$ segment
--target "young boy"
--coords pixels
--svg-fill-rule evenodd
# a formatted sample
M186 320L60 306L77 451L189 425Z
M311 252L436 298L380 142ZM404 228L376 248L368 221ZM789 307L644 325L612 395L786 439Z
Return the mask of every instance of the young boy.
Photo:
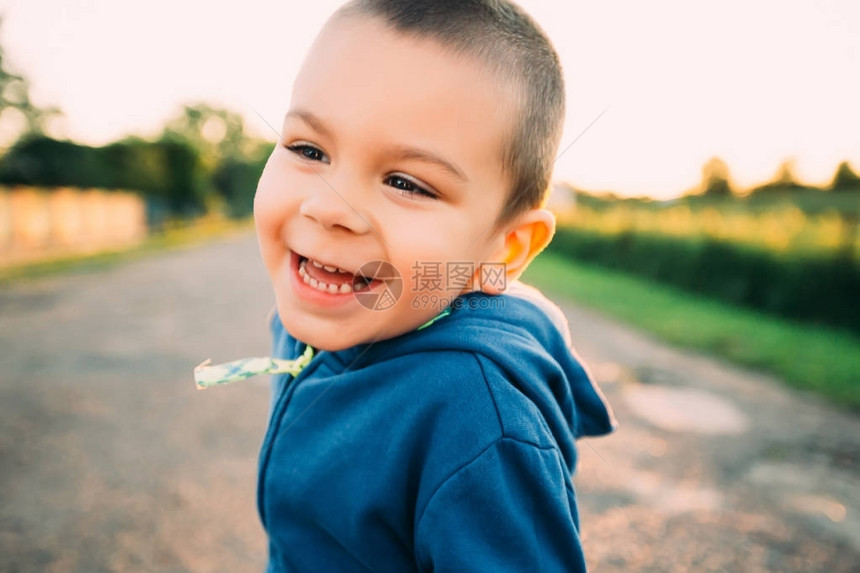
M540 28L508 0L353 0L339 10L323 27L298 75L279 142L261 176L255 200L255 218L261 252L276 296L277 312L271 320L276 358L300 359L294 374L275 375L269 425L259 458L258 509L270 541L268 571L566 571L584 571L576 501L570 477L576 462L575 438L611 432L614 422L603 398L566 344L567 328L558 308L515 281L554 233L554 217L541 207L559 143L565 95L557 56Z

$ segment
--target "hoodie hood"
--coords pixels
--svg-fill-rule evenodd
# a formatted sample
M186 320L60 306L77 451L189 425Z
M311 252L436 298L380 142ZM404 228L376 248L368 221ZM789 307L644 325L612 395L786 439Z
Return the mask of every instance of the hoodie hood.
M505 372L510 383L539 409L556 441L570 470L574 469L576 461L575 439L583 437L609 434L617 425L606 400L582 362L570 346L568 328L563 313L536 289L517 282L512 285L505 294L493 296L477 292L458 297L450 307L450 313L426 327L389 340L363 345L344 351L333 353L345 365L358 368L365 364L415 352L434 350L453 350L471 352L484 356Z

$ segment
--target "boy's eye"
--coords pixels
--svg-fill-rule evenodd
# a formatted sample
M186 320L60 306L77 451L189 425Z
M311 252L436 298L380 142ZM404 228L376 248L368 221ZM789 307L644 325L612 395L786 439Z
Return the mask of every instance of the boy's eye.
M438 199L437 195L412 181L402 176L396 175L391 175L385 178L384 183L396 189L406 196L413 196L417 195L433 199Z
M305 159L312 161L320 161L328 164L328 159L324 152L310 144L302 143L298 143L286 146L287 149Z

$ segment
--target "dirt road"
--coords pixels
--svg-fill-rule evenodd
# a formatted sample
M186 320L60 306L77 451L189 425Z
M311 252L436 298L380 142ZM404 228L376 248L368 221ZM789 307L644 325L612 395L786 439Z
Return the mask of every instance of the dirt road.
M265 319L272 302L253 236L243 235L201 247L169 252L102 271L37 280L0 289L0 570L4 572L261 572L265 559L265 541L255 510L256 459L269 403L265 377L200 393L194 389L191 367L208 357L220 361L270 352ZM592 570L600 572L642 571L857 572L860 556L860 421L778 385L775 381L669 348L576 306L566 306L576 348L602 384L622 426L614 436L581 442L582 464L576 480L581 502L584 541Z

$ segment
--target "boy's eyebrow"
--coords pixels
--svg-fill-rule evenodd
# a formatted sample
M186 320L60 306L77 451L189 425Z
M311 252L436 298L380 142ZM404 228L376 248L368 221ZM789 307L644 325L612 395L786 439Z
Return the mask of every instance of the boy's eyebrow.
M468 181L468 177L464 173L464 172L453 163L429 151L418 148L407 146L395 146L394 151L397 158L401 160L417 160L436 165L442 168L463 181Z
M288 111L285 117L285 120L292 117L302 120L315 130L325 136L331 137L331 132L319 118L310 112L299 109Z
M450 173L462 181L468 181L468 178L462 170L455 164L430 151L410 146L399 145L393 148L393 153L398 160L416 160L437 165ZM331 131L327 128L322 120L312 113L308 111L300 109L294 109L287 113L285 119L294 118L301 120L307 124L316 131L327 137L332 137Z

